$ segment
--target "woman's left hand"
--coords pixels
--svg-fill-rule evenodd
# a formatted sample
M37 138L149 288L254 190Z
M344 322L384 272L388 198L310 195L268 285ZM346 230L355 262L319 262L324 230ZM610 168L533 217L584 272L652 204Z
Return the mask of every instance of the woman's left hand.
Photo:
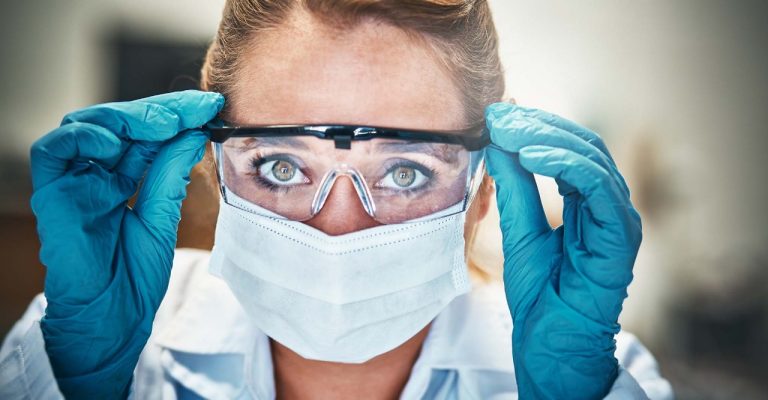
M620 329L618 318L632 278L632 270L641 240L641 219L630 201L628 187L600 137L587 129L553 114L507 103L496 103L486 107L486 120L493 144L486 149L488 170L496 183L504 250L504 281L507 300L513 319L513 354L520 399L601 398L609 391L618 373L614 336ZM547 222L532 173L554 178L564 199L563 226L553 230Z

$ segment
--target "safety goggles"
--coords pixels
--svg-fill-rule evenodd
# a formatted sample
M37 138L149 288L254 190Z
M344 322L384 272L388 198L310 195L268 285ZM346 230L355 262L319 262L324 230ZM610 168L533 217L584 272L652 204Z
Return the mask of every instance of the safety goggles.
M368 126L327 125L229 126L221 123L208 126L223 201L234 205L227 196L249 202L289 220L305 221L320 213L336 181L344 177L349 179L365 211L380 224L391 224L461 212L467 209L482 178L483 164L483 148L490 143L489 134L483 126L463 131L428 131Z

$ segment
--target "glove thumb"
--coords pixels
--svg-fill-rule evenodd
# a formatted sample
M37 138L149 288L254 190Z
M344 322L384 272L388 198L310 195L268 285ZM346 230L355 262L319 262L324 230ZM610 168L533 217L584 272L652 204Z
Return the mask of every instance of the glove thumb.
M509 256L526 247L530 242L543 234L549 233L552 229L547 221L533 174L526 170L520 163L518 154L509 152L492 145L486 148L486 160L488 172L495 181L497 202L500 216L501 230L503 234L503 244L505 255Z
M155 157L140 189L134 209L137 216L154 235L161 241L175 245L178 225L180 218L182 200L186 197L186 187L190 180L189 176L192 168L202 159L207 138L201 130L189 130L180 134L164 144Z

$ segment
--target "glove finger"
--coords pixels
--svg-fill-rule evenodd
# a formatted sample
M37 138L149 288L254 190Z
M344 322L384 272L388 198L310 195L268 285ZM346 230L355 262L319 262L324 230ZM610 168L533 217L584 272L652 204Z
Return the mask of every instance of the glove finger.
M110 131L100 126L84 123L74 123L59 127L38 140L32 145L30 154L31 170L33 189L37 190L65 174L73 160L82 160L105 161L104 164L109 164L123 152L124 148L119 139Z
M564 118L558 115L535 108L516 106L523 114L537 119L545 123L556 127L571 133L581 138L601 151L607 158L613 162L613 158L609 150L600 135L593 131L574 122Z
M579 137L567 131L545 123L535 118L530 117L518 110L496 118L493 122L493 126L504 127L496 130L495 138L492 130L492 142L510 151L517 151L524 146L541 145L568 149L588 158L610 173L619 184L623 192L629 198L629 190L623 178L612 160L596 147ZM512 132L512 134L499 134L504 131Z
M582 197L572 196L571 204L564 206L563 219L565 256L559 277L559 296L572 308L590 319L613 329L620 313L622 304L627 295L626 289L632 279L632 268L636 246L626 244L621 248L608 249L609 246L619 246L613 243L613 239L602 230L591 226L588 207ZM590 247L596 247L595 243L602 243L606 248L601 253L605 254L610 253L610 257L597 256L583 243L590 243ZM632 253L631 259L620 256ZM598 235L606 237L594 237Z
M564 227L565 258L559 275L558 296L574 311L614 332L618 332L619 326L617 322L622 309L623 302L627 295L627 288L633 278L632 269L637 247L631 246L609 250L613 257L607 258L595 256L582 244L585 240L590 243L602 242L607 246L611 246L611 238L593 238L595 233L600 234L600 230L591 229L583 222L587 219L580 217L589 211L580 209L585 206L582 199L572 206L566 206L563 213ZM615 255L626 255L623 259Z
M551 231L551 227L546 219L536 183L532 174L524 169L519 160L517 154L507 152L491 144L485 151L487 168L496 185L496 195L500 216L500 220L505 256L512 257L536 238Z
M121 138L127 140L164 141L171 138L181 131L188 129L198 128L216 116L223 106L224 102L223 96L217 93L190 90L179 92L174 92L132 101L100 104L76 111L65 116L62 125L78 122L86 122L102 126Z
M112 274L111 265L117 237L120 231L120 224L126 209L126 201L136 189L136 184L94 163L78 163L62 176L35 191L31 199L32 209L37 219L37 229L41 244L40 260L47 268L45 289L47 297L60 303L73 305L82 304L96 297L107 286Z
M132 142L122 157L114 168L115 172L127 177L135 182L139 182L146 172L151 164L162 144L161 142L136 141Z
M189 182L190 172L194 165L202 159L207 138L201 130L190 130L183 133L163 145L158 152L146 176L139 192L134 212L150 231L167 243L175 244L181 204L186 195L186 186Z
M608 259L624 258L626 251L639 245L639 220L635 220L631 202L621 194L618 186L609 173L588 158L569 150L543 146L529 146L520 150L520 162L527 169L534 173L559 179L573 186L584 200L578 215L581 225L580 246L586 249L592 256Z
M527 116L538 119L548 124L572 133L583 139L597 148L613 161L613 157L600 136L596 133L572 121L566 119L555 114L533 108L520 106L515 104L504 102L490 104L486 109L486 118L496 119L511 112L521 113Z

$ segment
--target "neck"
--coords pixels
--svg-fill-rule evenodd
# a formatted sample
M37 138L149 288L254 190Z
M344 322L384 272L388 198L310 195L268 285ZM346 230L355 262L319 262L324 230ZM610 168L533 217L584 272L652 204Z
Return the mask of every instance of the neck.
M429 325L395 349L360 364L352 364L311 360L306 359L270 338L270 344L272 356L277 398L304 399L312 398L317 399L395 399L399 397L408 380L413 366L418 356L429 329Z

